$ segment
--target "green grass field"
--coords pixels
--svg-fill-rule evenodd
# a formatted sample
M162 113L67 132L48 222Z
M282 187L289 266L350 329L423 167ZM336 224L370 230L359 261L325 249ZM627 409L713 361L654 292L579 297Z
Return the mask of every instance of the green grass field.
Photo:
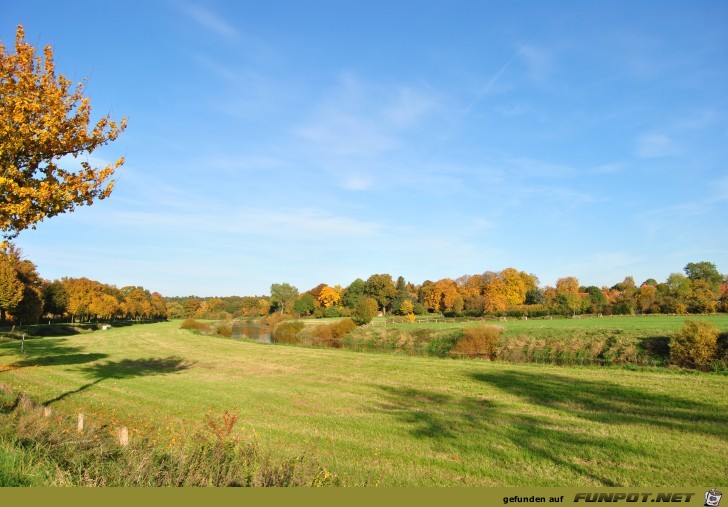
M647 368L634 371L619 368L571 367L458 360L261 344L207 336L179 329L179 321L117 328L81 335L26 340L26 355L20 357L18 340L0 340L0 381L68 415L83 411L90 420L128 425L133 439L149 433L161 444L182 440L208 415L230 410L240 415L240 432L255 436L263 447L282 457L310 451L346 485L623 486L680 486L724 483L728 460L728 376ZM566 333L575 326L615 325L660 334L679 328L683 321L672 317L538 321ZM528 324L525 320L502 323L507 330ZM728 318L721 316L712 322L726 331Z
M484 324L502 326L507 333L529 332L557 332L570 331L576 329L582 330L599 329L621 329L628 333L647 333L651 335L672 333L682 327L686 319L709 322L723 331L728 331L728 314L716 314L714 315L661 315L625 316L613 316L599 317L585 316L575 319L558 317L551 320L537 318L526 320L512 318L502 321L495 319L484 321L457 322L453 319L430 319L426 322L418 323L392 323L386 324L389 327L408 329L433 326L450 327L475 326ZM386 326L385 319L378 317L373 320L375 326Z

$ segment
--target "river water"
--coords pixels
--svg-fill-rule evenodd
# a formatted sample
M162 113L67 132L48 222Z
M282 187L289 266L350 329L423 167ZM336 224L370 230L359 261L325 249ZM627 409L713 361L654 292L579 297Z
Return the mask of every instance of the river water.
M272 327L258 324L245 320L238 320L233 322L231 337L238 339L247 339L264 343L272 343L271 335L272 331Z

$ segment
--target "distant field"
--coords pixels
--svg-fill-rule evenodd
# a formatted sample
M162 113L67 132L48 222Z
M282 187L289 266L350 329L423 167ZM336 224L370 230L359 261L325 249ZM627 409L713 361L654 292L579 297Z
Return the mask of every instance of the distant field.
M450 356L459 354L455 347L466 328L488 326L500 330L492 349L482 346L483 356L502 361L516 363L528 362L561 365L606 365L669 366L669 339L688 319L708 322L717 327L723 335L719 340L719 348L707 370L728 372L728 315L705 316L631 316L536 319L458 319L430 318L424 321L406 322L399 318L391 319L377 318L369 325L357 329L343 340L343 347L360 351L380 351L413 355L438 356Z
M0 340L0 381L66 413L84 412L88 418L130 426L133 439L146 432L162 443L184 438L209 413L238 412L243 432L256 435L263 446L282 456L310 450L347 485L656 486L723 484L728 466L728 376L653 368L633 371L618 368L568 367L445 359L260 344L202 335L179 329L179 321L119 328L65 337L26 340L27 355L20 357L18 340ZM629 332L667 333L683 325L680 317L611 318L599 319L497 322L509 333L543 329L568 333L574 326L616 326ZM706 317L723 330L728 329L728 316Z
M619 316L568 318L555 318L551 320L538 318L525 320L513 318L509 318L503 321L495 319L464 322L458 322L451 319L431 319L427 322L403 323L387 323L388 327L407 329L436 326L449 327L457 327L483 325L494 325L503 327L507 334L521 333L569 331L575 329L621 329L628 333L649 333L653 335L657 333L669 334L681 328L686 320L696 320L709 322L723 331L728 331L728 314L717 314L713 315L683 315L679 316L665 315ZM377 318L373 321L375 326L385 326L385 319Z

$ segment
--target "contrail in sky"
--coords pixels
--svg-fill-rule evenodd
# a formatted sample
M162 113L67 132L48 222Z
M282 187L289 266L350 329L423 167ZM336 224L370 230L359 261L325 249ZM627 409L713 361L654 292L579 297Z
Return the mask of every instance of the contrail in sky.
M472 100L463 111L461 115L461 119L468 114L469 114L472 109L488 92L491 88L520 54L522 49L519 49L496 73Z

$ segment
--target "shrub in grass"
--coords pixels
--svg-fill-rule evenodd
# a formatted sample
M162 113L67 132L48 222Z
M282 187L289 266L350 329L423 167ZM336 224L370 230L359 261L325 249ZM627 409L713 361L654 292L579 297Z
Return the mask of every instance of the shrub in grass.
M44 417L41 410L11 411L5 404L0 412L0 448L18 458L0 473L0 486L24 485L25 480L12 482L15 477L25 478L30 472L46 486L124 486L128 487L211 486L318 486L337 485L338 477L319 465L315 457L306 454L285 458L274 458L260 449L255 439L236 430L237 416L226 411L219 417L206 419L205 425L199 428L182 444L164 447L139 437L131 441L128 447L119 446L112 428L94 425L89 421L81 434L77 432L72 418L59 415Z
M181 323L180 328L183 329L195 329L197 324L196 320L191 318L187 318Z
M331 325L334 327L334 336L338 339L342 339L346 335L358 327L351 318L345 318Z
M220 322L215 325L215 333L222 336L230 337L232 334L232 322L228 320L224 322Z
M717 341L719 333L718 329L706 322L699 322L690 320L685 322L684 327L673 335L670 341L670 362L675 365L688 368L705 370L713 359L718 348Z
M492 360L496 359L496 351L501 332L499 328L492 326L465 328L463 334L449 354L459 357L480 358L486 358Z
M290 343L294 344L299 342L296 335L306 326L302 321L283 321L276 325L272 333L272 340L278 343Z
M359 326L368 324L378 312L378 305L377 301L369 297L365 297L359 299L355 305L352 315L353 321Z
M180 327L182 329L196 330L201 332L206 333L210 332L210 327L208 324L200 322L192 318L186 318L182 323Z
M334 318L342 316L338 308L334 306L332 306L328 308L326 308L323 312L323 316L327 318Z
M439 333L433 336L427 347L427 354L431 356L442 357L448 356L451 351L455 346L461 334L456 330L456 331L444 333Z
M338 348L342 348L342 339L357 327L353 320L349 318L345 318L335 323L316 326L311 331L312 344L319 346L326 346Z
M276 312L267 316L263 319L263 323L270 326L274 326L284 321L292 318L292 315L284 314Z
M713 370L720 371L728 371L728 332L722 332L718 337L717 342L717 346L716 359L711 366Z
M312 345L317 346L333 346L334 339L333 336L332 327L326 323L322 325L316 326L311 330L311 335Z

